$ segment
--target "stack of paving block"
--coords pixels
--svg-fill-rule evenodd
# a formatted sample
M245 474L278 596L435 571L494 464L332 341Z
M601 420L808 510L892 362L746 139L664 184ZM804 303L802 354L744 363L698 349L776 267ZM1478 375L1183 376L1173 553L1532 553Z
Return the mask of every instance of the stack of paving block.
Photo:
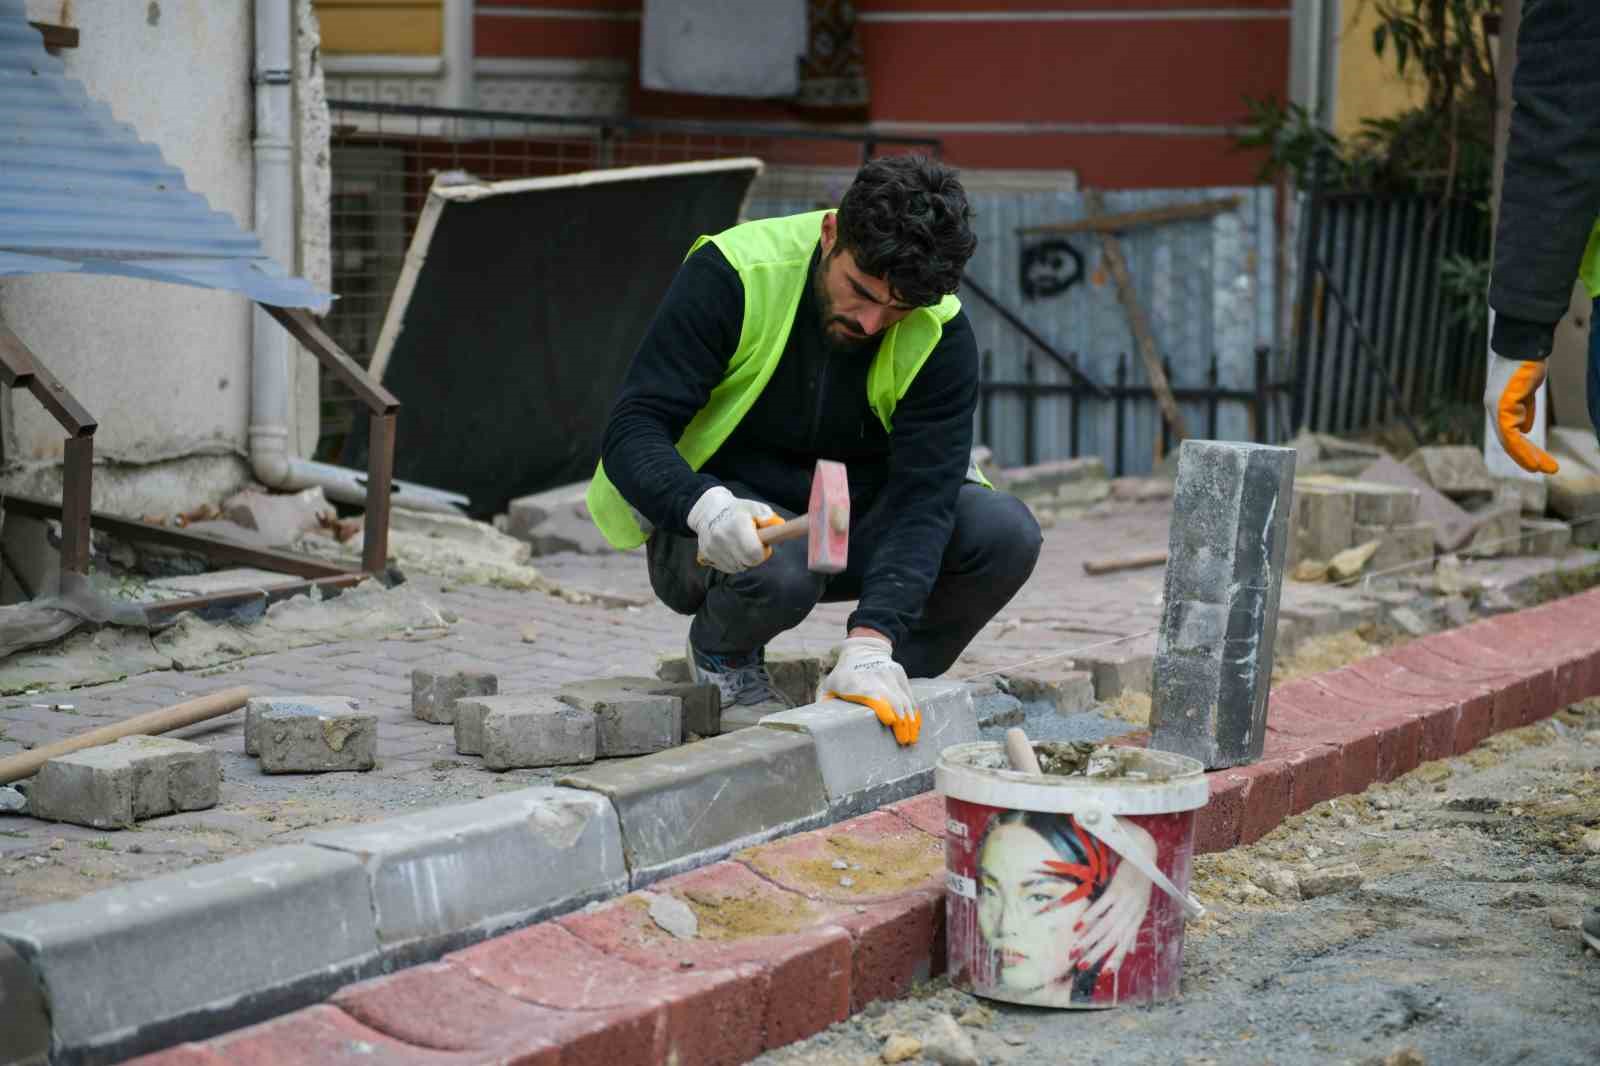
M1107 476L1103 461L1097 457L1061 460L1005 470L995 483L997 487L1016 496L1029 506L1042 527L1049 528L1060 518L1082 514L1111 495L1111 483Z
M1374 482L1324 474L1296 478L1291 506L1288 557L1291 571L1304 579L1321 580L1337 560L1356 558L1355 569L1372 573L1395 570L1430 562L1434 555L1435 527L1419 515L1420 496L1415 490ZM1341 570L1333 578L1339 581L1350 576Z
M1491 557L1524 554L1559 555L1571 544L1571 529L1566 523L1543 518L1551 488L1544 479L1493 478L1478 448L1467 446L1421 447L1407 459L1406 466L1433 489L1464 510L1470 518L1470 534L1457 546L1462 554L1471 557Z
M1569 523L1571 544L1581 547L1600 547L1600 444L1593 433L1583 429L1551 428L1549 438L1550 450L1561 468L1547 480L1549 516Z

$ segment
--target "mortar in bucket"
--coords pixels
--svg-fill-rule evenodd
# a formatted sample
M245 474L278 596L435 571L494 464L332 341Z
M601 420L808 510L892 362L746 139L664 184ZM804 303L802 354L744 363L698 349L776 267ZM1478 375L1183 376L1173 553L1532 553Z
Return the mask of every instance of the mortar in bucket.
M1183 755L1133 748L1100 748L1080 762L1079 772L1034 774L1012 770L1002 744L982 741L945 748L936 766L936 786L945 797L946 825L948 970L952 983L982 997L1031 1005L1083 1009L1155 1002L1173 997L1179 991L1185 920L1205 913L1187 891L1192 867L1195 813L1210 797L1201 762ZM1032 746L1049 771L1074 747L1044 742Z

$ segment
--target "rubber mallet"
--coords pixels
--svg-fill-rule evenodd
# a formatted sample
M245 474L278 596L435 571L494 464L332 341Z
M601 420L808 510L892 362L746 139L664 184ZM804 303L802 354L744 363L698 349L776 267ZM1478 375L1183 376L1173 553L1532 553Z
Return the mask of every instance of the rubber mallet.
M849 488L845 464L836 461L818 460L815 469L808 510L804 515L758 530L758 538L768 546L804 536L808 537L807 566L813 572L829 574L842 572L847 566L850 516Z

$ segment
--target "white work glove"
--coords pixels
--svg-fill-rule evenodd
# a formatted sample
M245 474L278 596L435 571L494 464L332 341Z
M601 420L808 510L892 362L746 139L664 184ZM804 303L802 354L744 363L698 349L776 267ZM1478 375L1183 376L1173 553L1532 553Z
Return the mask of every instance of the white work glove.
M1555 474L1559 468L1557 462L1524 436L1534 428L1537 391L1545 381L1547 369L1544 360L1519 360L1492 353L1488 370L1484 404L1495 432L1507 454L1522 468L1532 473Z
M920 714L916 709L910 683L903 667L892 659L892 647L887 640L874 637L850 637L843 642L837 664L819 685L818 700L837 698L873 709L882 724L891 728L900 745L913 745L920 734Z
M761 543L757 535L758 527L782 523L770 506L760 502L737 498L726 487L716 486L704 492L687 516L687 524L698 536L698 561L724 573L738 573L763 563L771 554L771 549Z

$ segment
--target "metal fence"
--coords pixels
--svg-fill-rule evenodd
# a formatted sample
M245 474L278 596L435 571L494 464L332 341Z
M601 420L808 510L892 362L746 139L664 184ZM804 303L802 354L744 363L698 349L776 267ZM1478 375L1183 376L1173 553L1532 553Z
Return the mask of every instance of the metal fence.
M941 155L939 140L805 129L632 119L587 118L331 101L333 286L340 297L325 325L359 362L372 352L421 206L436 173L462 170L486 181L549 175L599 168L754 155L768 166L752 191L746 217L769 217L834 205L864 159L884 152L913 151ZM961 294L981 349L988 353L978 434L1004 466L1078 454L1101 454L1119 473L1148 471L1170 445L1141 361L1124 355L1135 347L1126 312L1098 264L1098 238L1091 233L1060 240L1030 235L1029 227L1083 218L1085 199L1065 175L974 173L968 182L979 243ZM1280 268L1275 192L1268 188L1107 191L1103 211L1115 213L1196 202L1224 193L1238 198L1238 208L1214 218L1132 230L1121 236L1128 267L1191 431L1228 439L1282 439L1290 422L1276 343ZM340 382L324 376L321 457L334 456L348 428L350 405Z
M1296 354L1295 424L1314 430L1346 434L1397 418L1418 431L1418 418L1439 407L1475 401L1483 386L1486 323L1477 315L1469 319L1455 310L1440 273L1443 262L1454 255L1479 260L1487 256L1491 234L1487 211L1476 201L1423 196L1313 191L1308 198L1304 252L1300 266Z

